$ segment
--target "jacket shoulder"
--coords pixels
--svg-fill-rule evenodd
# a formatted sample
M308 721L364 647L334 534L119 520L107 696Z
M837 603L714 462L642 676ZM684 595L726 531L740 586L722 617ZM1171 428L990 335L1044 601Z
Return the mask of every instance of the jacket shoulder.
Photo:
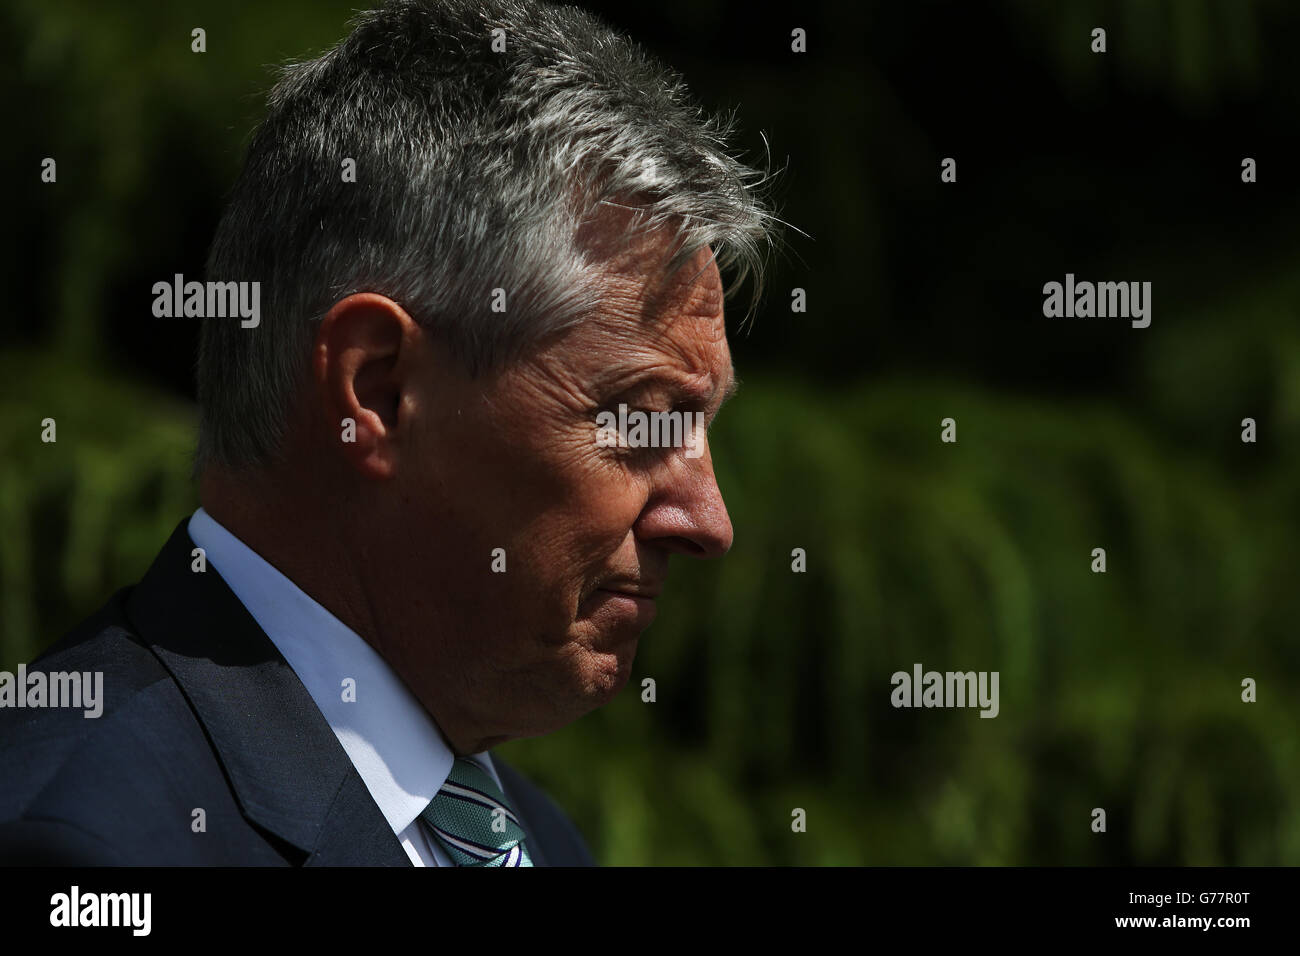
M193 712L171 676L131 626L121 607L129 588L118 592L106 605L26 666L26 673L44 672L52 689L54 674L79 675L82 692L79 706L0 707L0 766L5 767L5 785L0 790L0 857L6 862L93 863L180 862L198 835L190 831L193 809L203 807L208 818L238 815L219 765ZM167 847L175 847L181 856L172 860Z
M103 740L104 729L115 724L114 717L136 696L167 677L165 670L132 630L121 610L125 589L119 592L104 606L24 667L28 684L34 671L44 674L41 698L34 698L14 674L13 698L0 708L0 764L6 767L6 785L0 793L0 820L10 820L20 815L76 752ZM76 675L75 706L56 706L53 674Z

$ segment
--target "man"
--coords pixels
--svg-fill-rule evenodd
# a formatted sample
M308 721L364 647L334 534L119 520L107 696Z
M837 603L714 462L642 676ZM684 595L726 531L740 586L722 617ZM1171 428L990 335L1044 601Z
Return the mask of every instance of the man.
M773 219L754 192L753 173L722 150L728 130L692 107L678 79L584 12L526 2L403 2L363 14L338 48L283 72L217 232L207 265L210 282L258 282L260 321L205 315L198 368L200 431L195 468L203 507L180 524L138 587L125 589L36 663L43 672L104 673L103 715L63 709L0 710L0 858L13 862L210 864L585 865L592 859L577 829L544 794L489 751L503 741L549 733L609 701L628 681L638 638L653 618L671 553L713 558L727 552L733 535L703 432L736 385L724 330L722 267L757 268ZM596 421L629 413L689 416L665 444L596 428Z

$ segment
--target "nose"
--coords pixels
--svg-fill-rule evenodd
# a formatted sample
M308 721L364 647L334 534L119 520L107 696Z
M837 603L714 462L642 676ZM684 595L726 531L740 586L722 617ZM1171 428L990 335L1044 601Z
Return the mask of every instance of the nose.
M711 455L706 446L704 454L697 458L680 455L673 456L658 479L634 529L638 538L670 551L700 558L716 558L725 555L733 544L733 528L712 468Z

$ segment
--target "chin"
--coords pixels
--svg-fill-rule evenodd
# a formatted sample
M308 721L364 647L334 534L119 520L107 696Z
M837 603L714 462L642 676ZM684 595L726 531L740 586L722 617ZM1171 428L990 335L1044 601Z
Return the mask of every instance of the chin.
M630 680L635 650L635 641L631 649L594 654L593 667L585 675L585 688L584 697L589 703L591 710L609 702L622 691Z
M560 711L553 711L533 724L530 729L517 735L531 737L542 736L553 733L609 703L625 688L631 676L631 660L623 664L620 657L612 654L597 654L593 656L597 662L588 667L584 667L579 675L570 675L571 682L577 676L577 684L570 684L566 698L568 706Z

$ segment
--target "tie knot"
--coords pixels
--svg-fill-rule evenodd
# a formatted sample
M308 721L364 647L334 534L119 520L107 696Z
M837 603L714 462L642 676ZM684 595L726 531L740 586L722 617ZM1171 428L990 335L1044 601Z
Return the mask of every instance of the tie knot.
M532 866L523 842L525 836L522 826L492 776L477 763L467 757L457 757L445 783L421 815L452 860L459 866Z

